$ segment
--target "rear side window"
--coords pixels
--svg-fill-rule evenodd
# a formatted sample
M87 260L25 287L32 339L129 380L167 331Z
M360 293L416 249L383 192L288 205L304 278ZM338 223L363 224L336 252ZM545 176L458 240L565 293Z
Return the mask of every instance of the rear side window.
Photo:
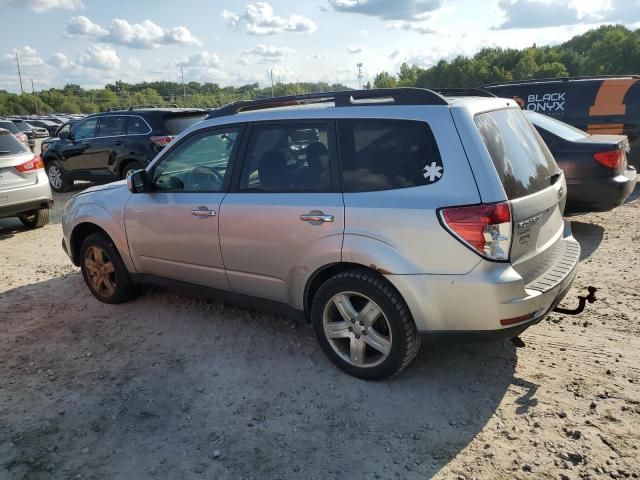
M0 128L6 129L7 130L13 134L21 133L20 132L20 131L13 122L7 121L0 121Z
M305 124L287 123L274 125L254 126L244 164L240 184L240 191L285 193L292 192L330 192L332 188L330 172L330 153L327 124L323 123L315 124Z
M100 119L99 129L98 132L98 136L102 137L121 136L126 134L126 125L127 117L121 116L105 116Z
M13 155L26 152L29 150L20 142L8 131L0 131L0 156L9 155Z
M514 199L537 192L549 186L549 178L559 170L553 157L535 129L524 116L521 110L511 108L476 115L475 122L503 185L506 194L509 199Z
M177 135L187 128L200 120L204 119L204 115L200 113L194 115L166 116L164 119L164 124L168 135Z
M342 167L344 192L361 192L387 190L427 185L437 181L443 176L443 168L440 153L430 126L424 122L393 120L365 119L339 121L340 158Z
M129 135L146 134L150 133L150 128L146 122L141 117L135 116L129 116L128 119L128 124L127 131Z

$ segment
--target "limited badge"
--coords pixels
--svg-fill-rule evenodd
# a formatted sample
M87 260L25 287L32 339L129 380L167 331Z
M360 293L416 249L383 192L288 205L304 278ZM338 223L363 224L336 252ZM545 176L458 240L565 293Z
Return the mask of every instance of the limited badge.
M426 165L423 169L423 176L427 181L429 183L434 183L438 181L443 175L443 166L436 161L432 161L431 163Z

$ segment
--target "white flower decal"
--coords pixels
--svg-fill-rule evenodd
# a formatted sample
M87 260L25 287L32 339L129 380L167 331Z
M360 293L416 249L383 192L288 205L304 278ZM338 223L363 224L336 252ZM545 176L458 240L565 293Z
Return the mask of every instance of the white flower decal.
M438 165L435 161L429 165L425 166L423 170L424 170L423 176L431 182L433 182L442 177L442 166Z

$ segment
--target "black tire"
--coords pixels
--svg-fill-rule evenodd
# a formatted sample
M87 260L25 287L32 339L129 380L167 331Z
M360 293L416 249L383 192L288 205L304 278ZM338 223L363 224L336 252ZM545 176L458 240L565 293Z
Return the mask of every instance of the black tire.
M74 182L68 177L59 161L57 160L50 160L46 162L46 170L50 185L55 192L62 193L69 191L72 187Z
M18 218L26 227L31 228L40 228L44 226L49 223L50 215L50 210L47 208L42 208L22 215Z
M122 169L121 175L121 179L126 179L127 175L127 173L132 171L139 170L144 168L139 162L135 161L131 161L131 162L126 163Z
M82 274L86 284L91 292L99 301L110 304L123 303L137 296L139 292L139 287L133 281L114 245L110 238L102 233L94 233L85 238L80 247L79 257ZM96 271L89 263L88 252L91 248L93 253L101 252L100 257L106 266L99 274L104 277L109 277L104 281L98 281ZM106 287L108 283L112 285L112 291ZM112 267L106 267L110 263Z
M352 269L339 274L326 281L319 289L312 302L311 316L315 334L320 345L332 362L350 375L369 380L380 380L397 374L407 367L416 356L420 347L421 340L407 305L394 287L383 277L369 270L363 269ZM325 332L324 319L325 311L329 313L335 304L332 299L340 293L353 294L355 299L362 297L374 302L384 316L378 318L384 320L390 343L389 351L385 358L382 354L379 363L372 362L371 366L358 366L347 360L335 350ZM364 343L368 343L372 336L366 337L366 333L360 332L361 337L353 333L350 326L347 338L339 338L349 343L349 350L352 341L362 338ZM378 352L365 345L363 357L367 357L370 350L374 357ZM363 328L351 319L354 328Z

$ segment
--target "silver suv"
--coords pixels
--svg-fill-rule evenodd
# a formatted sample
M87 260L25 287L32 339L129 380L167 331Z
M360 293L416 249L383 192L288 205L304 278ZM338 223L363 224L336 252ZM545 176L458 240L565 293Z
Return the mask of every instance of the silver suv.
M407 366L419 350L421 334L510 339L542 319L557 305L573 283L581 250L563 217L566 187L564 177L547 148L515 102L506 99L444 96L425 89L383 89L318 94L231 103L186 130L145 169L133 173L128 180L88 189L68 202L63 219L63 246L82 273L91 293L102 302L117 303L133 298L140 283L188 285L243 302L258 298L261 305L280 306L304 315L312 323L320 345L335 364L352 375L370 379L389 377Z

